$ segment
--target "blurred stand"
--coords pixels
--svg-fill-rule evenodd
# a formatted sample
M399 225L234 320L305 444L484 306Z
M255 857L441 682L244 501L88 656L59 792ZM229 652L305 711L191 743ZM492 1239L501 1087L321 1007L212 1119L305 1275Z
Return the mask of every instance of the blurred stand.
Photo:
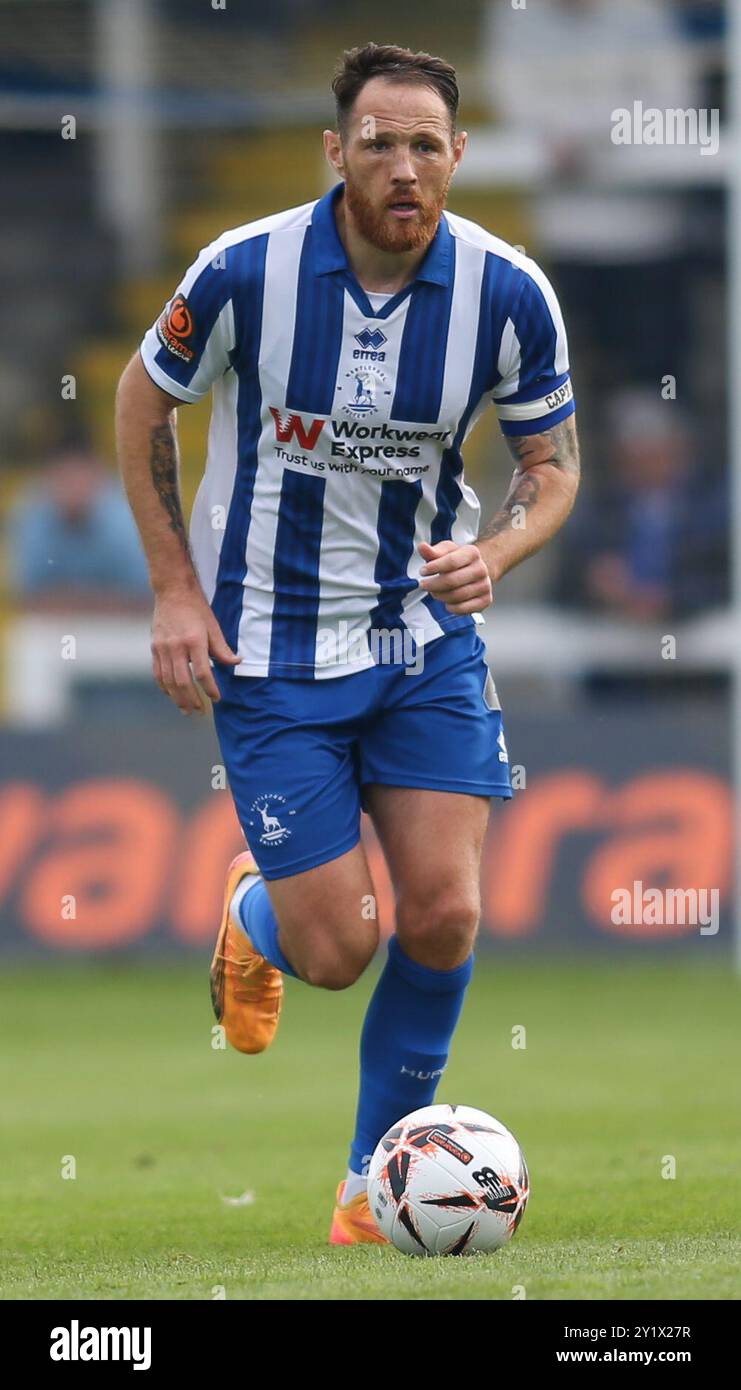
M612 145L613 111L632 108L637 93L646 107L683 108L694 104L696 89L688 44L682 42L672 11L662 0L629 0L616 6L611 0L548 0L519 12L508 5L488 5L485 81L493 107L505 130L536 142L545 163L530 209L534 245L545 253L567 305L575 364L583 363L595 374L594 386L673 370L684 381L685 360L677 360L678 347L686 341L683 281L675 264L686 248L685 210L682 201L657 187L655 147ZM651 181L640 191L632 188L642 161ZM592 350L589 361L579 348L588 342ZM626 150L640 158L624 161Z
M95 6L95 36L100 92L96 139L96 177L100 215L114 237L121 271L127 275L150 272L158 265L162 252L162 195L161 145L154 93L155 88L154 57L158 38L150 0L108 0Z

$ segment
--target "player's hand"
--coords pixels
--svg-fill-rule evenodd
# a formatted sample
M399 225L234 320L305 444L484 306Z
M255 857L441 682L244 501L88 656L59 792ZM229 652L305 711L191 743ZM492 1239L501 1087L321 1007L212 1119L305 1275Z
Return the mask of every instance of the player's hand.
M425 562L420 572L420 586L442 601L452 614L469 614L483 610L493 603L493 589L490 574L478 548L473 544L459 545L448 539L433 545L422 543L419 547L419 552Z
M157 594L154 608L151 645L154 677L160 687L177 705L183 714L195 713L205 714L208 707L204 696L218 702L220 695L209 660L209 655L221 663L235 664L241 659L227 644L211 608L202 592L191 588L180 588Z

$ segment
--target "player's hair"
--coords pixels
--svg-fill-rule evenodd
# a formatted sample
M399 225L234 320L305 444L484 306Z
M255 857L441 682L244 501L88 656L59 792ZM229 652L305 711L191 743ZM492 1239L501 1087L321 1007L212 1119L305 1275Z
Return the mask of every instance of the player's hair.
M440 57L394 45L369 43L346 51L339 60L332 83L332 89L336 101L338 129L342 135L346 134L350 114L356 98L367 81L378 76L397 81L417 82L436 90L445 103L450 116L451 132L455 133L459 101L459 91L456 72L452 65Z

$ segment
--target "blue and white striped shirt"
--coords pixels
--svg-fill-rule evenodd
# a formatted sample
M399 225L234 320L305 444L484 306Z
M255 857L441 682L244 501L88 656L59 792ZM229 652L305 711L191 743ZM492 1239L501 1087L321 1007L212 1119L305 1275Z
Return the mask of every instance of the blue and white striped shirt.
M463 474L462 445L484 409L493 401L505 434L522 435L550 428L574 411L563 322L553 288L535 263L469 220L446 212L413 282L377 308L354 277L337 231L333 206L343 184L319 200L228 231L201 252L140 347L146 369L163 391L190 403L214 388L207 463L193 508L189 539L198 575L227 640L241 657L236 674L329 678L373 665L378 632L404 632L420 644L471 623L419 587L420 542L476 542L481 506Z

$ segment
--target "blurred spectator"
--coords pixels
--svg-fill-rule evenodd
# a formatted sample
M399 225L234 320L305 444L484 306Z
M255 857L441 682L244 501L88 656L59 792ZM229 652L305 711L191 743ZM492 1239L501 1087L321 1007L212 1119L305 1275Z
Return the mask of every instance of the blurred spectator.
M21 494L9 517L10 582L24 606L49 611L72 608L89 611L124 611L149 605L150 597L147 568L136 528L121 488L92 449L84 441L61 445L52 455L37 482Z
M586 489L566 533L562 598L640 622L687 615L726 600L725 562L727 507L722 481L712 465L695 458L693 434L675 401L662 401L653 393L633 390L620 393L611 401L605 435L611 455L604 469L608 481L602 489Z

